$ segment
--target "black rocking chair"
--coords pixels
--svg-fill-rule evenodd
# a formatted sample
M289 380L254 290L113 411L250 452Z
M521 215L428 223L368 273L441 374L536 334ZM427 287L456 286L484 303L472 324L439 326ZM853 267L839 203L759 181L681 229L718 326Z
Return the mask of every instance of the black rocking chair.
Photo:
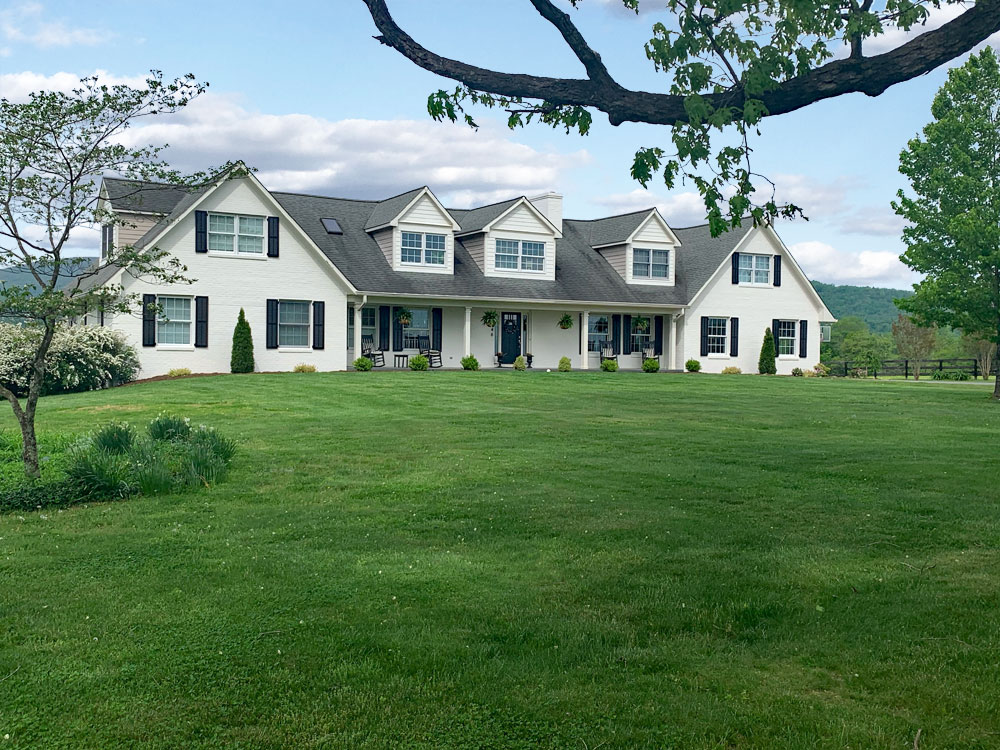
M428 360L429 368L441 368L443 365L441 354L439 350L431 349L429 336L420 336L418 339L418 346L420 354L425 356Z
M374 348L374 336L370 335L362 335L362 350L361 355L371 360L374 367L385 367L384 353L380 350Z

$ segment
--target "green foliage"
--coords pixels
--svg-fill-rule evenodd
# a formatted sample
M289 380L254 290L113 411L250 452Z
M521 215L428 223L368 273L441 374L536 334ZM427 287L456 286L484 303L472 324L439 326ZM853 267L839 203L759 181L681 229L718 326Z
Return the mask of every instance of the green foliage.
M643 361L642 366L642 370L647 373L657 373L660 369L660 362L658 358L648 358Z
M168 371L168 376L173 378L178 377L189 376L193 373L189 368L183 367L181 368L175 368Z
M81 497L76 482L67 478L56 480L21 481L15 484L0 487L0 512L31 511L49 508L65 507L80 501Z
M362 356L355 359L353 363L353 366L356 371L366 372L372 370L374 365L373 361L370 358Z
M776 374L776 351L774 338L770 326L765 331L764 337L759 357L758 370L759 374Z
M475 371L480 369L480 364L478 360L475 356L470 354L471 355L466 356L461 359L461 365L464 370Z
M828 284L813 280L812 285L820 295L824 302L839 322L834 325L834 337L838 327L848 318L858 319L864 322L869 329L877 333L890 333L892 323L900 313L895 301L912 295L912 291L883 288Z
M801 367L796 367L791 370L791 375L794 377L804 377L804 372Z
M1000 149L996 113L1000 105L1000 65L993 50L988 46L961 66L948 71L948 78L935 97L930 111L934 119L923 129L923 137L913 138L900 156L900 173L910 181L912 196L900 190L892 207L908 222L902 233L907 249L901 257L910 268L924 275L911 297L899 301L899 307L913 315L916 324L948 326L1000 344L1000 216L1000 183L996 178ZM994 396L1000 399L1000 377L998 373Z
M815 377L829 377L831 372L831 368L823 363L817 363L813 370Z
M395 308L394 315L395 320L404 326L408 325L412 322L413 314L409 308L403 307Z
M125 454L109 452L98 447L91 441L85 441L71 451L71 461L66 473L68 479L75 483L81 496L95 500L118 499L127 497L136 490L130 482L132 478L129 456Z
M251 327L246 319L244 311L241 307L233 335L231 357L231 373L252 373L255 369L254 353Z
M959 370L955 371L950 371L934 370L931 376L933 380L946 381L968 381L972 379L971 375L964 371Z
M566 329L571 329L574 324L574 320L572 316L568 313L564 313L560 318L557 324L559 328Z
M513 365L513 369L519 371L525 371L527 368L527 364L524 356L520 355L515 358Z
M427 371L429 368L429 359L424 355L419 354L409 358L409 368L413 371Z
M687 372L700 372L702 367L700 361L692 358L685 362L685 368Z
M164 441L186 440L191 431L189 419L161 413L148 424L148 434L153 440Z
M98 449L114 454L122 454L128 452L135 441L136 435L134 428L127 423L122 423L113 421L97 429L92 436L93 445Z
M616 372L620 369L617 361L612 359L606 359L601 361L600 369L605 372Z
M315 365L306 363L297 363L293 368L293 372L298 373L314 373L318 371Z
M885 337L867 333L856 332L848 335L843 344L843 356L857 367L863 368L871 372L876 372L881 368L883 361L891 355L891 345Z
M739 367L735 366L728 366L722 369L721 374L726 375L741 375L742 371Z
M493 328L499 324L499 313L495 310L487 310L482 313L481 322L485 327Z
M564 356L560 358L558 364L558 368L557 368L559 372L570 372L572 369L572 360L568 357Z

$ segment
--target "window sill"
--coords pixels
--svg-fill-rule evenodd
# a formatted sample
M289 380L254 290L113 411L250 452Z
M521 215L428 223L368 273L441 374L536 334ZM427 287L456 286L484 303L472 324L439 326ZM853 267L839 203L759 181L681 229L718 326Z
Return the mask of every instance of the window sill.
M300 347L284 346L279 346L277 350L280 353L295 353L312 352L314 348L307 346Z
M776 358L780 361L793 361L801 359L798 355L790 354L792 355L780 355Z
M774 288L771 283L759 283L743 282L739 282L738 286L746 288L754 288L763 289Z
M177 344L158 344L155 348L159 351L194 351L195 347L191 344L187 345Z
M710 359L732 359L731 355L728 354L716 353L705 355Z
M268 259L266 252L258 254L242 253L232 253L216 251L209 251L207 256L215 258L221 258L238 259L258 261L264 261Z

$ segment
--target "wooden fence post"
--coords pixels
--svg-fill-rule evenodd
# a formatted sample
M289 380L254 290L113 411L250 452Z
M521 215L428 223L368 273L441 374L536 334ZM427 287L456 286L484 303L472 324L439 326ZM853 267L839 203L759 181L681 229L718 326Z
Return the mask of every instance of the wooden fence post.
M909 362L907 358L905 361L904 359L904 379L908 379L909 373Z

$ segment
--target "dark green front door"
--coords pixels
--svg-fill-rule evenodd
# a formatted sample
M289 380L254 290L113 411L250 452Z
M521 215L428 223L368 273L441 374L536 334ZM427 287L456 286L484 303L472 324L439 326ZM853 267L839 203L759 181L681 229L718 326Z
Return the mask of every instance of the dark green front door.
M507 364L513 363L516 357L521 355L521 314L516 312L503 312L501 316L500 329L501 327L500 349L503 353L502 363Z

